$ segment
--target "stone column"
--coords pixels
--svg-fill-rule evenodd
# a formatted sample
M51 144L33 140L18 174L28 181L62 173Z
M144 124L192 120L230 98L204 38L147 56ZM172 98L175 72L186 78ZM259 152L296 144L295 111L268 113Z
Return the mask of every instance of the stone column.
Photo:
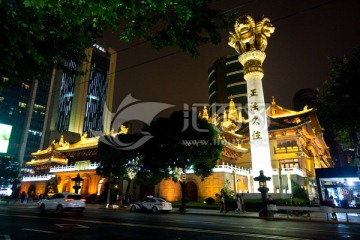
M251 16L246 15L237 19L237 20L234 26L234 31L230 31L229 45L234 48L239 54L239 60L244 68L244 77L247 82L248 114L249 120L249 131L251 148L252 170L253 173L257 174L262 170L266 176L272 177L273 170L271 164L270 147L269 142L267 116L262 83L262 79L264 75L262 65L266 57L266 55L264 51L267 45L267 37L274 32L274 28L268 18L263 18L259 21L255 22ZM271 178L269 186L269 192L274 192L273 182ZM256 190L258 186L253 186ZM259 185L257 182L253 184Z

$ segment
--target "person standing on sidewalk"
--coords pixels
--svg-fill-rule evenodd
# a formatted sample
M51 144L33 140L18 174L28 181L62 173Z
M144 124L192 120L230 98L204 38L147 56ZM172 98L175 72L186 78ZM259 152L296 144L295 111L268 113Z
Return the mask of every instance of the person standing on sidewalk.
M245 210L244 197L243 193L241 193L240 198L240 200L242 212L247 212Z
M330 202L332 208L335 208L336 207L334 199L332 195L331 195L329 199L329 203ZM337 217L336 212L333 211L332 214L332 219L335 221L337 221Z
M236 201L237 207L235 211L235 213L239 213L242 212L242 208L241 204L240 195L237 194L236 197Z
M225 212L226 213L225 198L226 197L222 194L220 197L220 213Z

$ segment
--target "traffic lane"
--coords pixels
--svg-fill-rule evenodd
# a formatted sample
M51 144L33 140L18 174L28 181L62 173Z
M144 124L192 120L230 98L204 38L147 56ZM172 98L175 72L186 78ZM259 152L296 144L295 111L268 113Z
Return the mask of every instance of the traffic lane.
M282 220L268 220L256 218L249 218L222 216L193 215L185 214L176 214L172 213L166 214L154 214L146 212L139 212L133 213L126 211L113 211L109 210L110 215L117 215L121 216L121 221L125 222L148 223L148 219L150 218L152 224L167 226L179 226L183 227L190 226L195 226L199 229L210 229L233 232L231 231L237 231L255 234L261 232L261 233L270 234L276 233L283 236L306 237L311 238L324 239L328 238L322 236L327 236L341 238L347 238L351 236L356 239L360 239L359 231L360 229L360 225L354 224L340 224L321 222L302 222Z
M321 239L329 238L325 236L340 238L346 238L350 237L355 239L360 237L357 233L359 229L359 225L331 224L327 223L280 221L222 216L205 216L182 214L163 214L141 213L132 213L128 211L115 211L100 209L95 210L89 209L81 217L74 214L66 214L62 216L51 213L39 216L45 218L65 219L71 221L86 222L90 223L94 221L100 224L107 224L125 227L137 227L143 231L148 228L166 228L169 230L173 230L187 228L193 228L188 232L195 231L198 233L209 230L222 232L255 234L260 233L270 235L293 237L303 237ZM27 215L36 214L28 209L26 209Z
M265 239L269 238L273 239L296 240L293 238L281 237L273 235L240 233L232 231L224 231L205 229L198 229L190 226L186 227L174 227L158 226L150 224L126 223L95 220L82 220L78 218L70 218L70 216L62 217L40 217L24 215L5 216L0 214L1 218L7 217L6 224L1 229L2 234L10 237L7 239L34 239L38 238L45 239L100 239L104 238L127 239L168 239L172 240L189 239L206 239L208 240L227 239L231 240L236 239ZM20 218L31 219L31 221L19 221ZM12 223L18 222L17 225Z

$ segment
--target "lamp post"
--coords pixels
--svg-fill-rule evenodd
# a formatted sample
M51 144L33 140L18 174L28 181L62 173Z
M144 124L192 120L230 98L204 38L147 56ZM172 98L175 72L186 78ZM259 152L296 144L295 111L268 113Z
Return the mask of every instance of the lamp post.
M80 184L83 180L83 178L81 178L79 172L75 178L71 178L73 179L71 180L75 182L75 185L73 187L75 191L75 193L79 193L78 192L81 187Z
M233 174L234 188L234 192L236 195L237 191L237 186L236 171L234 167Z
M266 193L270 190L267 187L266 181L268 181L272 178L270 177L266 177L264 174L263 170L260 170L260 174L259 176L254 178L254 180L259 182L259 186L258 191L261 192L262 202L262 209L259 213L259 216L262 217L266 217L268 216L266 198Z
M112 172L110 172L109 182L108 185L107 200L106 208L109 208L110 207L110 203L111 191L110 193L111 189L111 185L113 181L113 179Z

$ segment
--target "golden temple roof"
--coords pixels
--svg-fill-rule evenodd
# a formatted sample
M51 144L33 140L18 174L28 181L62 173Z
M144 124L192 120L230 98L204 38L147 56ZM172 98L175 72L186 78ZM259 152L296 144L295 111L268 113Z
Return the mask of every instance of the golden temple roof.
M294 117L313 111L313 107L309 109L306 105L302 111L295 111L287 109L284 108L276 104L274 97L272 97L272 101L270 106L266 109L266 112L267 116L268 116L275 119L278 118L290 117Z
M49 146L49 147L43 150L39 150L36 152L31 153L32 156L37 156L46 154L51 153L53 149L52 146Z
M41 165L48 163L54 163L66 165L67 163L67 159L60 158L56 158L50 157L52 158L38 159L32 159L31 161L27 162L26 161L26 165L32 166Z
M99 142L99 138L98 136L96 137L87 138L87 134L85 132L81 138L81 140L73 144L71 144L67 146L62 146L57 148L57 149L55 150L64 152L69 151L78 150L82 149L89 148L97 147Z

